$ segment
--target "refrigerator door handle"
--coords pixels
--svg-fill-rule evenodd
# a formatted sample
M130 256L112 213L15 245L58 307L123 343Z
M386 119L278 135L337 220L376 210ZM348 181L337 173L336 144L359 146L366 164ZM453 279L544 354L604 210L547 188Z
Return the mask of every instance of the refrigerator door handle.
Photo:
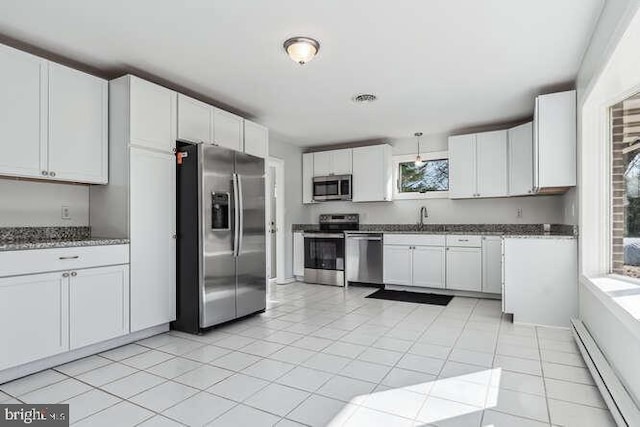
M234 200L234 222L233 245L233 256L236 257L239 255L239 237L240 239L239 230L241 229L240 222L240 197L241 199L240 192L238 175L235 172L232 177L233 184Z
M238 250L237 255L239 256L241 254L242 250L244 235L243 231L244 227L244 199L242 183L242 176L237 174L236 174L236 179L238 187L238 203L239 207L238 212L239 221L238 230Z

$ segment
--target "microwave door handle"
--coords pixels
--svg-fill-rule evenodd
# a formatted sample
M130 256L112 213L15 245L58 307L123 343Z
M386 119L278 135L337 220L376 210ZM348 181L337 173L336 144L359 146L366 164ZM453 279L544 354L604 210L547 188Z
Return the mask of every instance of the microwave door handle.
M237 255L239 256L242 251L244 236L244 198L242 182L242 176L237 174L236 175L236 179L238 187L238 203L239 207L238 214L239 219L238 228L238 248Z
M233 242L233 253L234 257L237 257L239 253L239 225L240 221L239 206L239 189L237 175L235 172L232 176L233 187L234 201L234 219Z

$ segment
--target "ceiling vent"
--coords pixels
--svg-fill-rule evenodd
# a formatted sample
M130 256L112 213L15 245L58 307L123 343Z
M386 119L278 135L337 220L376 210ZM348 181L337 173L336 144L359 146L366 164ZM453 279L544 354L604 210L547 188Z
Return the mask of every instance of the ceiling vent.
M377 100L377 96L376 96L372 94L358 94L352 98L355 103L369 103L373 102Z

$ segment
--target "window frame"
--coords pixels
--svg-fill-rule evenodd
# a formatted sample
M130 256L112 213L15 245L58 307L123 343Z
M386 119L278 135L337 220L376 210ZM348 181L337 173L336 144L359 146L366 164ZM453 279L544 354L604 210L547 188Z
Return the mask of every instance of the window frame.
M415 161L416 155L406 154L408 155L401 155L393 156L392 162L393 168L393 200L416 200L440 198L449 198L449 190L446 191L432 191L423 193L415 192L399 192L399 174L400 164L403 163ZM434 152L420 153L422 160L426 162L436 160L449 160L449 151L438 151ZM450 175L449 177L449 188L450 190ZM450 171L450 162L449 164L449 173Z

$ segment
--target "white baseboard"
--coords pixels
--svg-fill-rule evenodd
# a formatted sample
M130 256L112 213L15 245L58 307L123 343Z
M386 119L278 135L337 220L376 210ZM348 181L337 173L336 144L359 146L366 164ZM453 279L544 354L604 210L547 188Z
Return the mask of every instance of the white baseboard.
M576 319L572 319L572 324L574 336L576 342L588 368L605 402L618 426L622 427L633 426L640 426L640 410L620 380L582 321Z
M165 332L169 330L169 324L165 324L139 331L109 340L78 349L35 361L22 365L0 371L0 384L38 372L47 369L67 363L78 359L96 354Z
M297 281L298 280L294 277L289 277L291 278L286 278L282 280L276 280L275 284L282 285L289 284Z

